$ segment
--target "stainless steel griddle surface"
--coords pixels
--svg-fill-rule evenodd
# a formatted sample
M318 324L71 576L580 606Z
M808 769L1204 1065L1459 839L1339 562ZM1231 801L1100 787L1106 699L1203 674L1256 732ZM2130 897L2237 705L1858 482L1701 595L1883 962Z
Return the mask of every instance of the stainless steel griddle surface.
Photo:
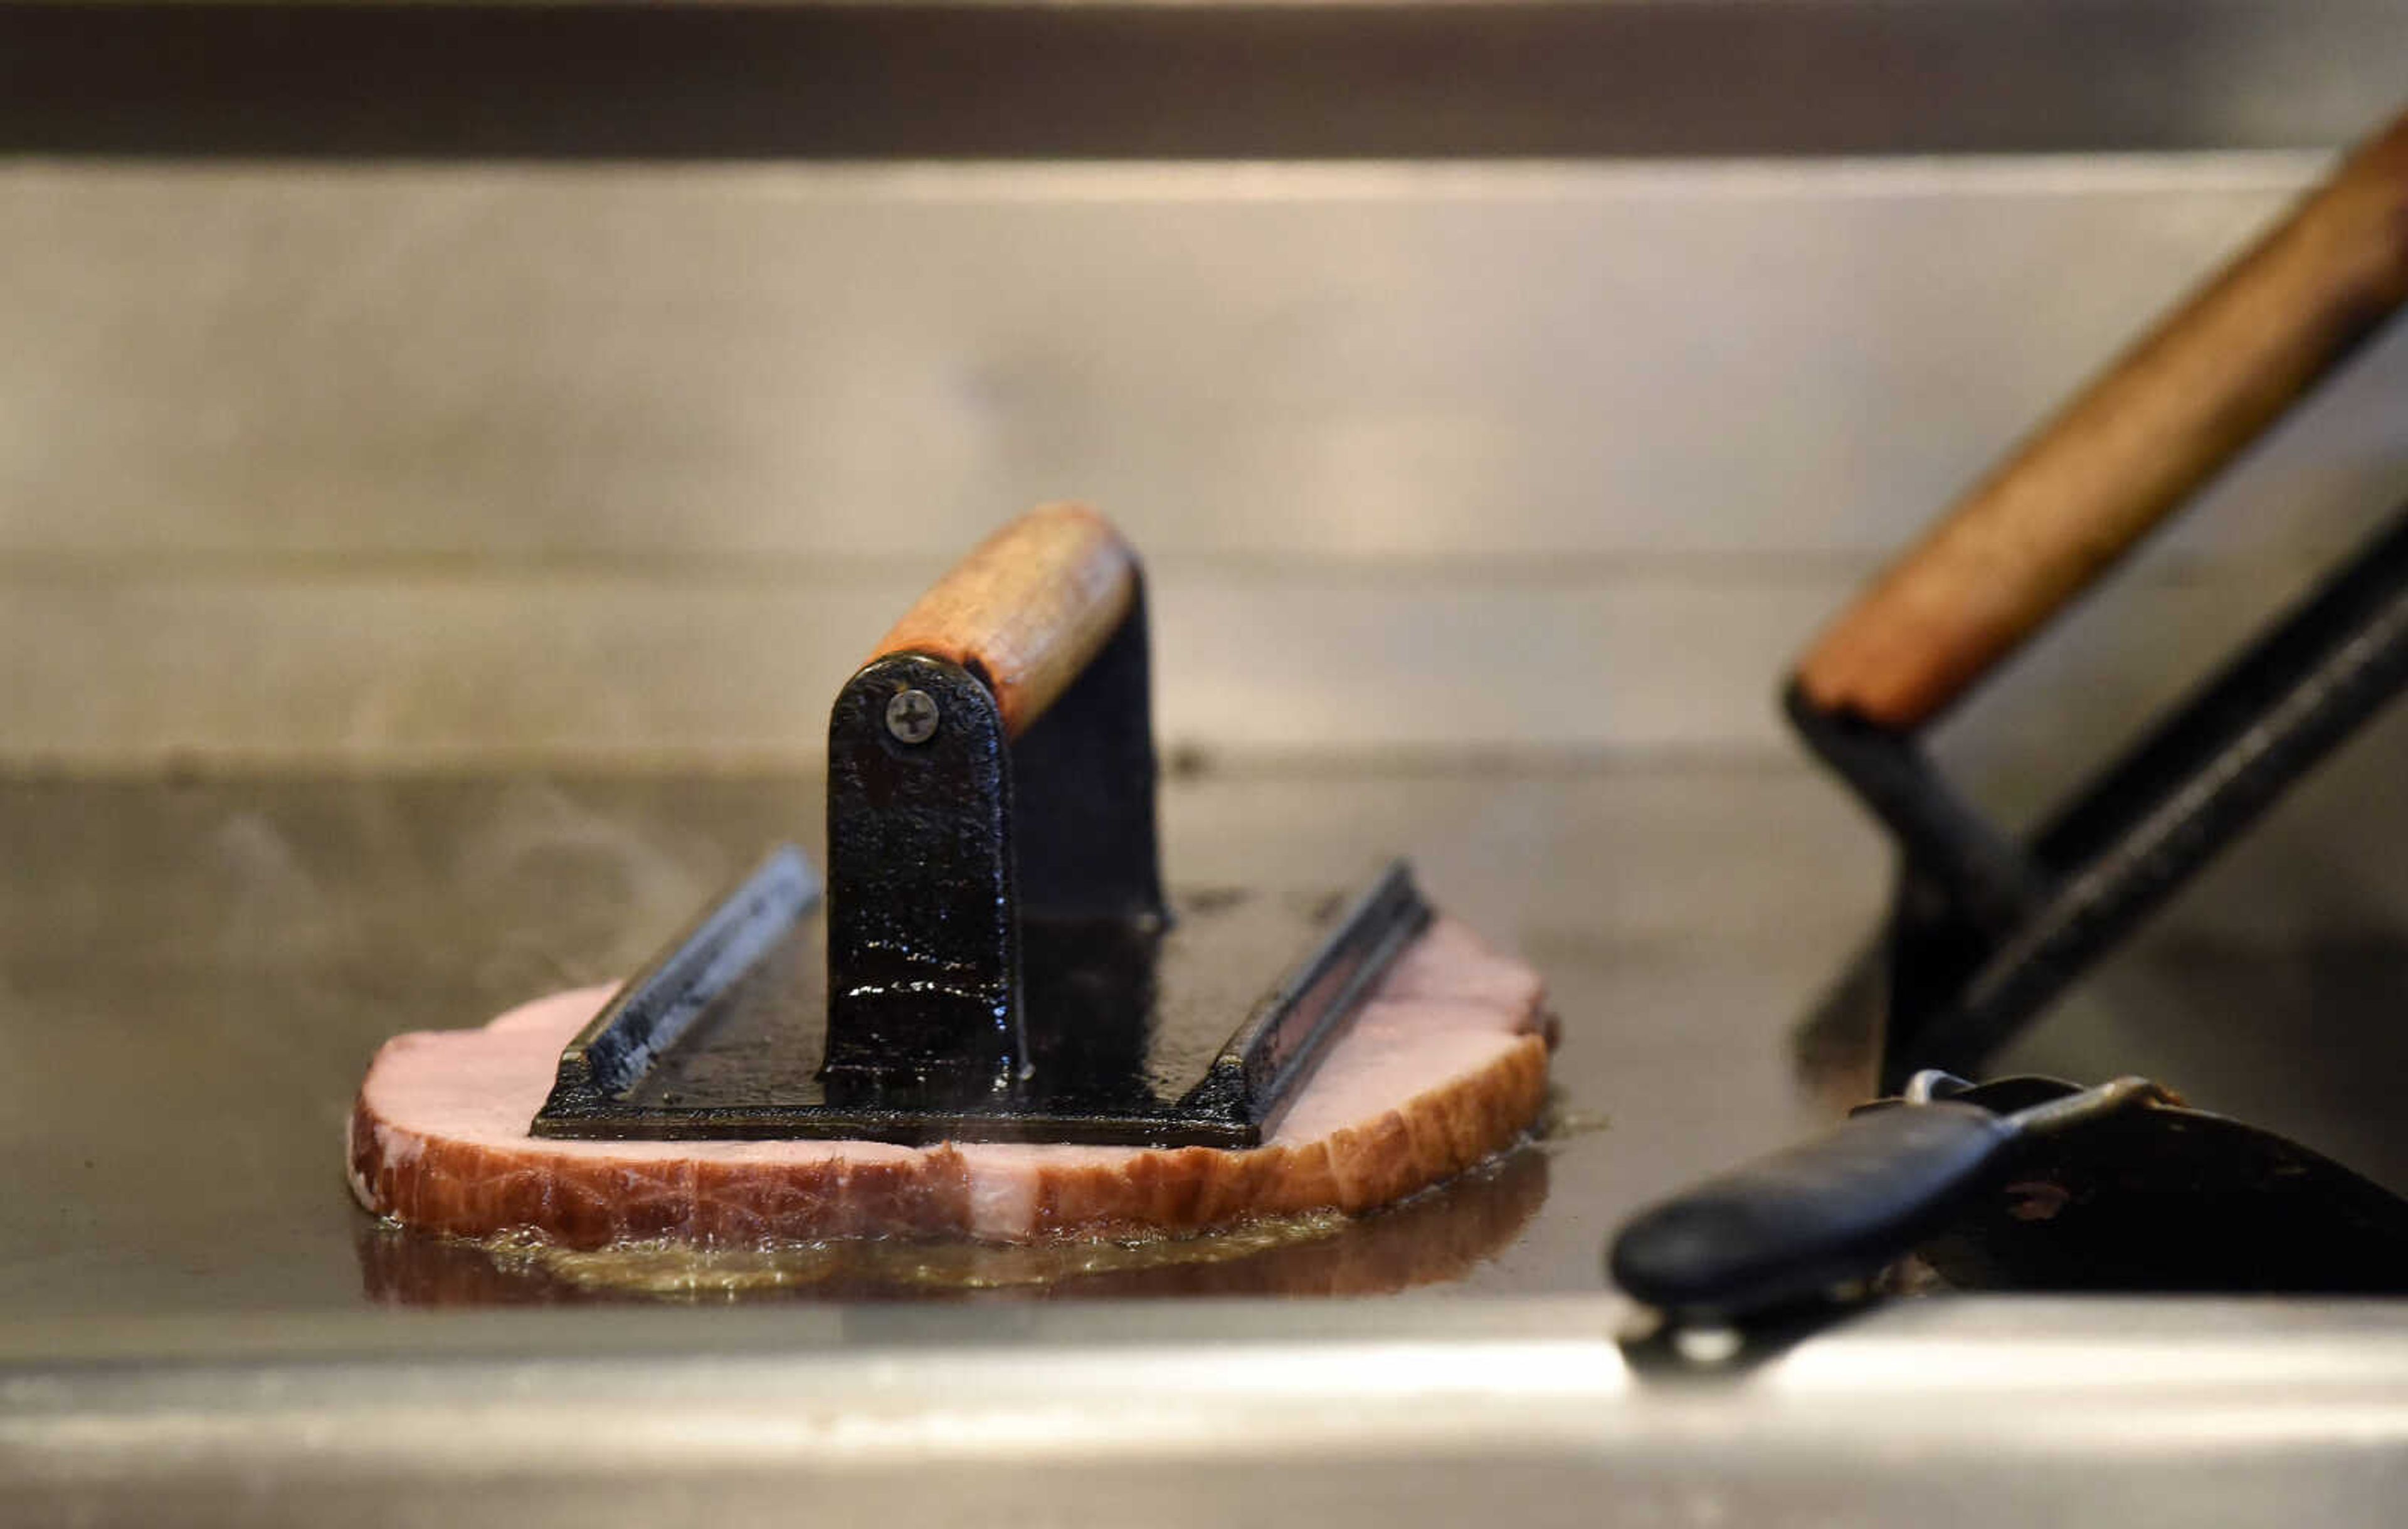
M296 1321L391 1305L541 1303L581 1291L380 1231L350 1202L339 1171L343 1123L361 1070L382 1039L405 1030L469 1026L542 992L623 974L773 840L792 836L816 851L821 786L813 779L530 779L121 784L18 782L0 795L0 1320L252 1315ZM1165 790L1166 855L1173 879L1295 888L1341 885L1390 849L1413 854L1436 901L1544 969L1562 1024L1560 1134L1500 1172L1314 1247L1198 1275L1075 1280L1051 1293L1082 1296L1423 1289L1492 1295L1596 1292L1600 1242L1624 1214L1688 1178L1810 1131L1829 1108L1788 1061L1787 1031L1877 916L1886 852L1834 789L1799 769L1713 765L1612 770L1204 772ZM2121 958L2020 1060L2075 1073L2168 1069L2196 1098L2289 1131L2394 1183L2408 1168L2382 1128L2386 1038L2311 1048L2269 1070L2258 1015L2294 992L2323 995L2298 1026L2346 1029L2349 1001L2380 1005L2397 965L2364 948L2285 959L2168 938ZM770 1298L861 1297L858 1280Z

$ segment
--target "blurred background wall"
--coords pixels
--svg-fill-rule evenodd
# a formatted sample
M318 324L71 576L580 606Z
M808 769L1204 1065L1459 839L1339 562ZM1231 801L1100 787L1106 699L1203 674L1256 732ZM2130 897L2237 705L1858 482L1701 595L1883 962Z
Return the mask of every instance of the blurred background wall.
M1555 6L852 7L677 12L40 7L0 11L0 770L746 768L810 762L834 686L915 590L991 526L1037 500L1079 497L1115 515L1148 556L1157 601L1160 727L1173 745L1219 758L1788 756L1771 701L1784 661L1896 543L2408 93L2408 9L2362 0L1759 0ZM2132 724L2408 496L2408 331L2376 347L1957 724L1942 744L2008 802Z

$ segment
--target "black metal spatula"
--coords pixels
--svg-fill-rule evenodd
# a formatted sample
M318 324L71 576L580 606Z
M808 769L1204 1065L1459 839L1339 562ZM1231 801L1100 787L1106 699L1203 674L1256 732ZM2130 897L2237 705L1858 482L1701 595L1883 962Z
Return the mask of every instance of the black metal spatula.
M1639 1214L1619 1232L1609 1257L1614 1281L1649 1305L1694 1319L1738 1320L1810 1302L1872 1277L1907 1252L1919 1251L1956 1283L2016 1289L2324 1292L2408 1291L2408 1203L2309 1148L2247 1124L2183 1106L2152 1082L2127 1077L2087 1090L2054 1079L2016 1077L1973 1087L1942 1073L1922 1073L1903 1098L1867 1107L1825 1136L1752 1162Z

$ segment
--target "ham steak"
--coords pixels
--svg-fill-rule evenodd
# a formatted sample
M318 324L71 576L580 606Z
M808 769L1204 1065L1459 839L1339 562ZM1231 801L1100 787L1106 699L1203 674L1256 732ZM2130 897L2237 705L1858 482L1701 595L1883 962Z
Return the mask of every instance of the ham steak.
M1394 966L1263 1146L1251 1149L974 1143L910 1147L858 1141L648 1142L536 1140L527 1126L550 1089L561 1049L611 996L607 987L560 993L514 1009L478 1031L405 1033L385 1045L369 1067L350 1120L349 1182L364 1207L408 1225L473 1239L526 1228L576 1248L662 1236L721 1244L887 1235L964 1235L1006 1243L1134 1230L1198 1232L1260 1215L1376 1208L1445 1178L1512 1145L1534 1122L1543 1103L1552 1034L1537 974L1487 947L1468 928L1441 917Z

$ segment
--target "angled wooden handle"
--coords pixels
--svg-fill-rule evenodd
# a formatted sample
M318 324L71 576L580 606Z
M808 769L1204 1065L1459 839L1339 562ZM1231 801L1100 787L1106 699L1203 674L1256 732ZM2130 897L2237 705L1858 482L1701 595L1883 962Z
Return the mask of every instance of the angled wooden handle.
M1035 509L1004 526L970 553L911 607L879 643L871 658L911 651L947 659L968 669L993 692L1008 736L1017 737L1039 717L1099 652L1128 613L1138 592L1138 561L1130 548L1106 518L1080 504L1056 504Z
M1929 720L2016 647L2290 407L2408 297L2408 115L2352 153L2282 224L2188 299L1968 494L1823 633L1797 668L1798 686L1814 706L1905 731Z

